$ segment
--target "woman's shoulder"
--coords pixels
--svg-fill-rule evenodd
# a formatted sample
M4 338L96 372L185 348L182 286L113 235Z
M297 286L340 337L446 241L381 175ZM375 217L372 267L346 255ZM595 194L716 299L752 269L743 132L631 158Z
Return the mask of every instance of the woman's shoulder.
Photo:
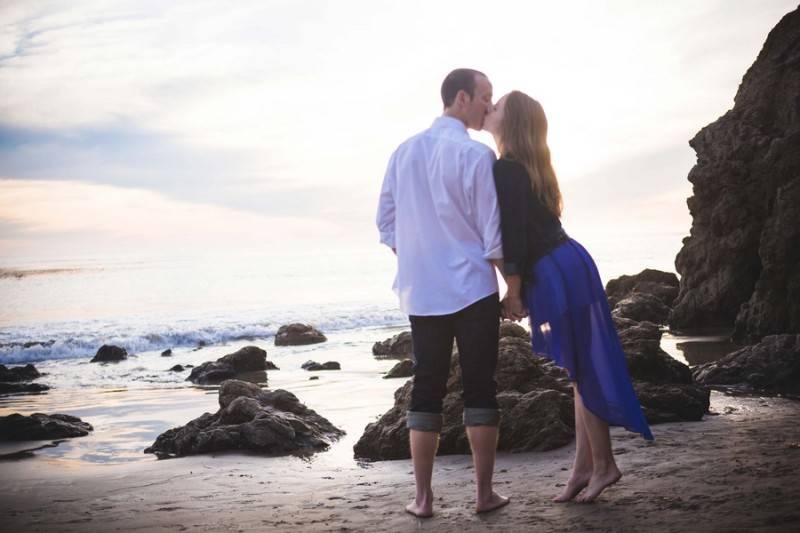
M527 171L522 164L515 160L504 156L496 160L494 164L494 172L496 176L505 176L514 177L518 176L527 178Z

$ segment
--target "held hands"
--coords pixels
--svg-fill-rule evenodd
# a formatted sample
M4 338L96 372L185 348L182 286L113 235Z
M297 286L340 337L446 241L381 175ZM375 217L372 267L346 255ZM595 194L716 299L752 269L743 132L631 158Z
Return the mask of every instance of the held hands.
M507 292L501 302L502 307L501 310L501 314L502 318L514 321L520 321L528 316L528 312L523 305L520 295Z

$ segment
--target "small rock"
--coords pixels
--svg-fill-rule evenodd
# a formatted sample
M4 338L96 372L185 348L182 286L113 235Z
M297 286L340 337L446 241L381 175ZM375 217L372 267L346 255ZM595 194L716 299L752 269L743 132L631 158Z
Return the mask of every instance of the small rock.
M37 378L41 376L35 366L31 364L10 368L0 364L0 382L10 382L29 381Z
M91 425L76 417L64 414L57 414L49 415L38 413L29 416L25 416L15 413L10 415L0 417L0 440L10 441L43 440L85 436L93 429Z
M305 345L325 342L327 339L323 333L309 325L298 323L288 324L280 327L275 337L275 346Z
M319 380L319 376L311 376L307 379L310 380Z
M413 376L413 360L409 359L404 359L398 363L383 376L384 379L399 378L405 378Z
M409 331L405 331L381 342L377 342L373 345L372 350L373 355L381 357L399 357L406 358L412 356L413 352L413 345L411 333Z
M97 352L93 359L89 362L115 362L127 359L128 354L125 349L114 345L103 345Z
M341 368L339 363L334 361L329 361L325 363L321 364L311 360L302 363L301 368L309 371L334 370L340 370Z
M185 370L185 367L179 364L177 364L172 367L168 370L175 372L181 372Z
M30 392L35 393L47 391L51 388L46 385L38 383L6 383L0 382L0 394L26 393Z
M162 357L167 357L172 356L172 350L170 349L164 350L161 354Z
M266 351L255 346L246 346L231 354L226 355L213 362L206 362L192 370L187 380L200 384L211 384L218 383L244 373L249 372L266 370L268 367L266 359L267 355Z

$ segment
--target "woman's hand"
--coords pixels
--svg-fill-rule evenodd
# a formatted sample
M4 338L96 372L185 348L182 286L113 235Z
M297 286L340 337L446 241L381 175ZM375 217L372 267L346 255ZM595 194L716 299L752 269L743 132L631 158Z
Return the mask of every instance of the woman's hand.
M520 294L507 293L501 302L502 306L501 312L501 316L505 319L516 321L522 320L528 316L528 312L525 308L519 295Z

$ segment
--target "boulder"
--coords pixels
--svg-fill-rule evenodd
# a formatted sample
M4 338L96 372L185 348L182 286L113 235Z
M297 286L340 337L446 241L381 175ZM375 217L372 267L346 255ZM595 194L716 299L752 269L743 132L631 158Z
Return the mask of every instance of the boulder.
M286 325L280 327L275 337L275 346L305 345L325 342L327 339L324 334L313 327L309 325L297 323Z
M46 385L38 383L19 382L9 383L0 382L0 394L27 393L35 393L47 391L51 388Z
M704 414L708 412L710 404L710 390L693 384L669 383L663 384L656 384L643 381L633 381L634 387L646 418L649 424L684 421L701 421Z
M0 382L7 382L5 383L24 381L29 381L40 377L41 375L32 363L27 365L10 368L0 364Z
M93 429L91 425L76 417L64 414L58 414L48 415L40 413L35 413L29 416L25 416L15 413L7 416L0 416L0 441L46 440L85 436Z
M247 372L262 371L267 370L266 351L255 346L246 346L231 354L226 355L213 362L206 362L192 369L187 380L199 384L215 384Z
M310 371L335 370L340 370L341 368L339 363L334 361L329 361L321 364L314 361L309 360L301 365L301 368Z
M168 370L175 372L181 372L185 371L185 367L179 364L177 364L172 367Z
M605 288L609 303L612 308L620 301L635 293L649 294L656 297L666 306L671 306L679 291L679 280L674 273L651 269L646 269L635 275L624 275L609 281Z
M670 308L665 305L660 298L651 294L635 292L617 302L612 312L613 317L626 318L638 321L647 321L659 324L663 324L667 322L670 312Z
M521 325L515 322L507 320L500 321L499 332L500 338L505 337L515 337L526 340L530 338L529 332Z
M161 354L162 357L167 357L172 356L172 350L170 349L164 350Z
M671 383L692 384L692 374L688 366L672 357L660 348L660 341L662 333L658 326L649 322L643 322L630 324L615 318L621 343L627 359L628 369L632 379L636 381L645 381L657 384ZM628 327L619 327L623 325Z
M745 388L774 393L800 395L800 335L774 335L765 337L761 342L733 352L716 361L697 366L693 370L694 378L699 382L709 386Z
M372 350L373 355L384 358L407 358L413 356L413 346L412 337L410 331L405 331L381 342L377 342L373 345Z
M345 434L326 419L304 405L290 392L283 390L263 390L255 384L237 380L227 380L222 383L219 390L219 410L214 414L206 413L182 426L171 429L158 436L153 445L145 449L145 453L152 453L163 458L236 450L245 450L267 455L307 454L327 449L330 443Z
M384 379L399 378L407 378L413 376L413 360L409 359L404 359L393 366L383 377Z
M116 362L127 359L128 355L127 351L123 348L113 345L103 345L98 350L95 356L91 360L90 362Z
M754 342L771 334L800 333L800 168L800 117L797 100L800 89L800 11L800 7L786 15L770 32L757 58L744 76L736 94L733 108L713 123L703 128L689 143L696 152L698 161L687 176L693 187L693 195L687 202L693 226L674 262L681 277L680 292L669 320L671 328L734 327L736 340Z
M501 414L499 450L520 451L553 449L569 442L574 435L573 407L565 372L545 359L532 354L530 342L516 337L505 337L500 340L497 377ZM413 380L409 380L395 392L395 405L377 421L367 425L362 436L353 448L356 457L371 460L401 459L410 457L406 416ZM462 421L463 405L461 398L461 373L456 348L454 350L443 408L444 425L440 436L439 455L470 453ZM501 437L504 433L515 435L513 440Z

